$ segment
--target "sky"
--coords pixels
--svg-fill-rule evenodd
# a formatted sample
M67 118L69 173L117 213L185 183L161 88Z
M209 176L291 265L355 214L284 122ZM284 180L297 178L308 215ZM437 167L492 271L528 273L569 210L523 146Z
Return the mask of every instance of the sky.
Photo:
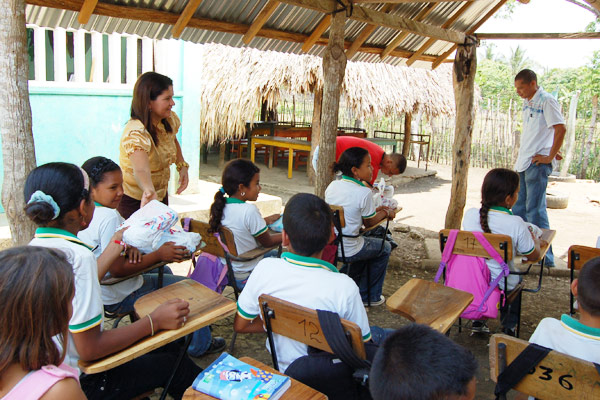
M564 0L531 0L529 4L517 4L512 15L508 19L492 18L482 25L477 32L496 33L545 33L582 32L588 24L594 20L594 14L582 8ZM482 42L482 48L485 44L492 43L496 46L493 52L509 56L511 48L515 48L519 45L526 50L526 56L536 62L544 68L563 68L578 67L586 64L591 57L594 50L600 50L600 39L579 39L577 40L491 40Z

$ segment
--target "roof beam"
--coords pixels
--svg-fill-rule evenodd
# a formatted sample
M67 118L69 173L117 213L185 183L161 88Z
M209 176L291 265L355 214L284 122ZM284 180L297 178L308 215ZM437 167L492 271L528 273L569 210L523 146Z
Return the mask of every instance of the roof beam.
M323 18L304 43L301 50L305 53L309 52L312 47L326 30L327 30L331 23L331 14L326 14Z
M111 4L100 2L94 11L95 15L100 15L117 18L123 18L126 14L130 20L134 20L173 25L177 22L179 15L174 13L163 11ZM191 28L238 34L242 35L247 32L250 25L237 23L233 23L202 18L191 18L186 26ZM287 32L273 29L263 28L255 36L298 43L305 43L309 35ZM73 11L79 11L83 0L26 0L27 4ZM375 46L361 46L358 51L370 54L380 54L383 48ZM395 50L390 54L396 57L407 58L413 53L407 51ZM321 45L327 45L328 38L318 38L315 43ZM421 59L428 62L433 62L437 58L425 55ZM345 44L345 48L349 48L351 44L348 40ZM452 60L443 60L443 62L452 62Z
M264 6L255 19L248 30L244 35L242 40L245 44L249 44L263 26L271 16L274 12L280 2L276 0L269 0Z
M360 47L367 39L373 32L378 26L371 24L366 24L361 31L346 53L347 58L349 59L354 56ZM390 11L394 6L393 4L386 4L380 11L386 13Z
M98 0L85 0L79 11L78 18L78 22L81 24L87 24L97 4Z
M467 31L467 35L472 35L508 1L506 0L502 0L497 4L472 27ZM457 48L457 45L453 45L450 49L438 57L432 64L432 69L437 68L441 63L445 62L446 58Z
M600 0L583 0L587 3L592 7L600 12Z
M353 3L357 4L360 3L391 3L395 4L412 3L434 3L453 2L457 2L462 1L460 0L353 0ZM483 0L461 0L466 2L472 2L483 1Z
M454 43L464 43L466 37L464 33L452 30L444 29L440 27L422 23L400 16L388 14L357 5L352 6L352 14L348 18L370 24L382 26L398 30L405 30L419 35L436 38L436 39ZM338 9L339 5L335 0L280 0L283 2L292 5L312 9L324 13L328 13L334 9Z
M381 54L380 57L383 61L393 50L397 48L400 44L409 34L409 32L401 31L398 36L395 37L386 47ZM415 21L422 21L433 11L437 4L435 3L428 3L414 18Z
M512 40L517 39L521 40L530 39L600 39L600 32L577 32L575 33L480 33L476 34L476 38L483 40L503 40L508 39Z
M172 36L175 38L179 38L183 30L188 24L193 15L202 1L203 0L189 0L189 1L181 14L175 24L172 30Z
M462 14L464 14L470 7L474 3L470 2L465 4L460 8L449 18L440 26L443 28L448 28L454 24ZM434 38L430 38L407 60L406 65L411 66L418 58L421 55L434 44L437 40Z

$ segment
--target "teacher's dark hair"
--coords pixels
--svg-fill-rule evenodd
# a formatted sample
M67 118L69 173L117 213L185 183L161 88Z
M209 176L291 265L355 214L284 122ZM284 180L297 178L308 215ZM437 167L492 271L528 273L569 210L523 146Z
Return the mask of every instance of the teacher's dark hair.
M155 145L158 146L158 140L155 128L151 122L151 111L149 107L150 101L156 100L159 95L173 86L173 82L169 77L153 72L146 72L139 77L134 87L133 96L131 106L131 118L140 120L153 139ZM172 132L172 129L166 118L161 120L167 132Z
M339 171L344 175L350 177L354 177L352 170L353 167L359 168L362 164L365 157L369 154L367 150L363 148L359 147L351 147L344 151L340 156L337 162L333 164L332 170L335 173Z

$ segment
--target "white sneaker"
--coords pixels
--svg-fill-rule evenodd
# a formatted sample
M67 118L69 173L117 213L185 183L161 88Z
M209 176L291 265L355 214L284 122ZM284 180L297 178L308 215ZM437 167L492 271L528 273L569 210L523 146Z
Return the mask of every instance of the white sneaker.
M380 299L377 301L371 301L370 305L373 306L377 306L381 305L385 303L385 297L382 295L380 295ZM364 306L368 306L368 302L364 301L363 302Z

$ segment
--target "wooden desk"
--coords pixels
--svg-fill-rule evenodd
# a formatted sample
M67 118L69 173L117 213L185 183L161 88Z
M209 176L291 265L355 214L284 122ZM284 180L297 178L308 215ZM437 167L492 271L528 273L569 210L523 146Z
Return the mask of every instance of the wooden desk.
M251 146L250 153L252 162L255 162L255 151L256 145L261 144L266 146L287 148L289 152L288 165L288 178L292 179L293 158L293 150L311 151L311 143L308 141L293 139L278 137L253 137L251 141ZM273 163L273 151L271 151L269 155L269 162L268 167L272 169Z
M298 399L307 400L326 400L327 396L294 379L291 379L291 387L282 395L281 400L294 400ZM183 396L183 400L213 400L216 398L197 391L191 387L186 390ZM248 357L243 357L239 359L246 363L254 366L258 368L274 374L285 375L258 361Z
M182 298L190 303L190 313L184 326L178 329L161 331L134 344L128 348L99 360L88 362L79 361L79 366L82 372L89 374L99 373L116 367L152 351L178 339L214 322L234 314L236 310L236 306L234 302L198 283L192 280L187 279L148 294L137 300L134 306L136 313L142 318L151 312L159 305L170 299L177 298Z
M524 259L520 256L521 260L520 264L529 265L539 263L544 259L547 252L551 245L554 238L556 234L555 230L540 228L542 230L542 234L541 239L546 241L547 245L540 248L540 255L537 260L532 261ZM520 263L515 263L516 266Z

